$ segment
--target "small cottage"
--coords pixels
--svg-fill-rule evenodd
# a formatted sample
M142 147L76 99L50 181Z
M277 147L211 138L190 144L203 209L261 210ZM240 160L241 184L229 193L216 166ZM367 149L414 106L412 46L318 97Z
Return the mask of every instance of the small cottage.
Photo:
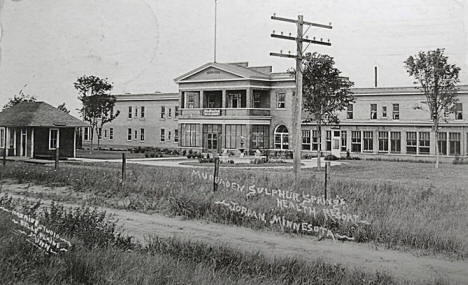
M6 156L18 156L28 158L54 158L58 146L59 149L59 157L62 158L76 157L77 129L88 125L84 122L44 102L22 102L0 112L0 148L6 151Z

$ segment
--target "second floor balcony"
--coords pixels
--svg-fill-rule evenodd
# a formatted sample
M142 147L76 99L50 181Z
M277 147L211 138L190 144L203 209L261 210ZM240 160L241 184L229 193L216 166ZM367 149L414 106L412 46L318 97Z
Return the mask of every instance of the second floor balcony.
M180 114L180 118L208 118L219 117L226 118L249 117L266 117L270 116L270 108L187 108L179 110Z

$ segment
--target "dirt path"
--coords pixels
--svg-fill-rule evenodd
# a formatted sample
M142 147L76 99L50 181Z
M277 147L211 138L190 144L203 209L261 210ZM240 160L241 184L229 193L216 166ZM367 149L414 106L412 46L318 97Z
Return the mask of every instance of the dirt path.
M451 261L444 257L425 256L418 257L408 253L380 248L367 244L360 244L348 242L336 242L329 240L318 241L312 237L300 236L262 231L255 231L247 228L211 223L195 220L185 220L181 218L172 218L154 214L147 214L107 208L99 208L115 216L128 234L143 242L149 236L154 235L162 237L174 237L213 244L227 245L242 251L253 252L259 252L268 257L295 257L307 260L314 260L318 258L330 263L339 263L354 268L359 268L366 271L373 272L377 270L386 272L400 280L420 281L427 281L437 279L447 280L452 284L468 284L468 261ZM19 188L24 189L24 185L12 184L2 184L1 193L9 194L15 198L24 198L25 196L15 194ZM33 191L57 191L54 189L35 185ZM62 203L67 206L77 206L77 204ZM41 200L47 205L51 200ZM59 191L66 191L62 186ZM33 198L27 199L38 200Z

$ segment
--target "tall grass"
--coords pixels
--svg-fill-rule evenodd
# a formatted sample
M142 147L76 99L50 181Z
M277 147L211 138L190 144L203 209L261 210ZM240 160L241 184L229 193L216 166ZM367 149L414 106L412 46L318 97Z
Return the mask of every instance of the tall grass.
M3 284L183 284L394 284L394 280L388 275L377 272L372 274L353 269L347 269L341 265L316 261L308 263L294 259L270 259L257 254L246 254L221 246L214 247L199 243L195 243L173 239L165 239L153 238L146 248L130 242L114 243L123 236L115 230L115 224L107 218L105 214L83 208L69 210L57 205L52 205L55 221L48 220L51 210L46 208L42 213L37 206L23 205L22 210L26 210L44 223L66 237L71 240L74 245L69 252L55 255L49 255L32 246L21 237L12 234L14 226L7 214L0 212L0 279ZM1 198L0 205L8 208L19 207L11 199ZM68 223L82 224L83 220L89 220L89 226L71 229Z
M241 225L258 229L267 227L276 230L284 230L276 225L272 226L227 210L212 203L216 200L232 200L258 212L282 215L293 221L305 221L317 226L325 223L322 216L315 218L289 209L277 209L275 199L261 196L249 197L234 191L224 191L212 192L212 182L196 180L191 174L192 169L135 166L130 166L124 188L120 186L120 170L116 167L80 167L62 166L57 172L45 167L12 163L0 172L1 178L15 178L21 181L30 181L55 185L71 185L76 191L90 193L98 197L98 202L109 206L144 211L156 211L168 215L182 215L190 218L207 219L217 222ZM391 247L407 247L463 257L468 257L468 227L463 221L468 220L468 193L461 189L445 192L429 187L411 187L389 182L368 182L350 179L342 180L334 179L330 185L330 192L345 198L349 206L349 211L359 215L370 222L369 226L362 225L358 227L345 223L329 223L325 226L341 233L354 236L358 242L372 241L385 244ZM289 189L292 184L291 174L281 172L269 173L260 171L220 170L221 177L237 183L272 188ZM302 179L301 189L306 193L321 196L323 181L311 175Z

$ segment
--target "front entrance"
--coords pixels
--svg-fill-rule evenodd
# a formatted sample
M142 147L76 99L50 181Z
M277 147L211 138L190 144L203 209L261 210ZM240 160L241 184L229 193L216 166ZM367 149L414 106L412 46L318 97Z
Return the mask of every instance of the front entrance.
M25 157L27 156L27 129L23 129L25 128L21 129L20 142L20 156Z
M337 130L333 130L332 133L332 147L331 154L337 157L340 157L341 153L341 131Z
M212 153L220 153L221 151L221 125L209 124L207 125L203 125L203 152Z

